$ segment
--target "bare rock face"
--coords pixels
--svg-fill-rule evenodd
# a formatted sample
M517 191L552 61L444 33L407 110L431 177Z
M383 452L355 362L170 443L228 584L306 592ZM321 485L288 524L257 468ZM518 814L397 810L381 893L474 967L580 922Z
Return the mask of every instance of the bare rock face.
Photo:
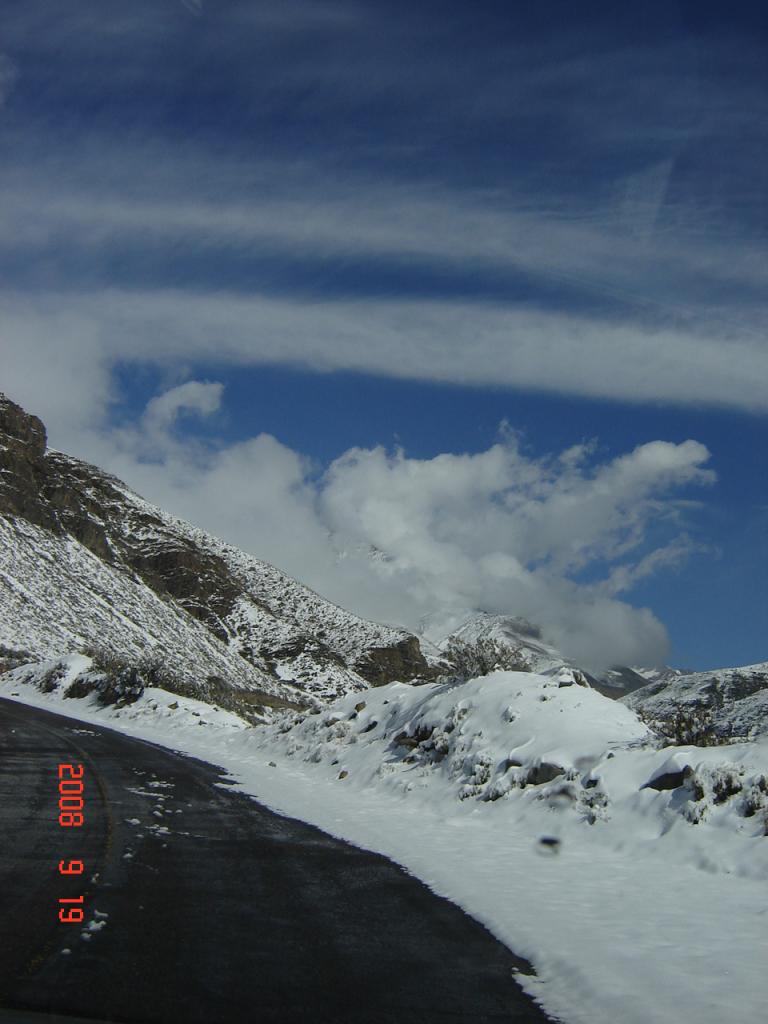
M0 517L40 527L61 542L71 537L122 578L142 584L166 604L202 624L224 659L253 667L262 678L271 678L281 694L305 690L322 698L389 682L429 678L432 674L415 637L402 630L369 623L341 609L275 569L160 511L142 500L117 479L91 465L47 449L43 422L0 394ZM7 642L19 647L28 646L23 636L8 636ZM88 636L88 615L84 614L78 634ZM52 608L40 612L56 617L55 594ZM47 592L55 591L55 584L48 580ZM119 607L114 620L119 633Z
M51 527L53 523L47 511L40 503L40 493L45 476L43 462L46 445L46 433L43 424L37 417L27 414L23 409L0 393L0 513L20 515L39 525Z
M423 679L431 678L437 673L428 666L416 637L410 636L391 646L369 648L354 663L354 670L373 686L385 685L394 680L411 680L417 677Z
M28 413L4 395L0 394L0 431L4 436L6 440L13 440L27 446L29 450L39 457L45 453L47 441L45 428L41 420L37 417Z

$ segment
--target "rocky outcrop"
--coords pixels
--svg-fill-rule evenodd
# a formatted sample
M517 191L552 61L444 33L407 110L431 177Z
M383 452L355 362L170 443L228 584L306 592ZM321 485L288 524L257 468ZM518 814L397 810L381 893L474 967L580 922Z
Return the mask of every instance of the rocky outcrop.
M389 647L372 647L365 651L353 664L354 670L373 686L385 685L394 680L410 681L416 678L423 680L431 679L437 675L437 671L429 666L422 652L416 637L408 637Z
M46 448L46 433L43 423L36 417L32 416L0 394L0 513L19 515L39 525L55 529L55 523L40 496L45 478L44 456Z
M688 765L678 770L668 771L655 776L641 787L641 789L646 789L650 788L659 792L673 790L682 787L692 773L692 769Z
M178 600L189 613L203 620L224 640L219 618L230 611L238 592L221 560L200 550L193 544L179 537L158 541L158 532L163 524L150 514L127 506L124 486L97 468L56 452L46 452L46 432L42 422L2 396L0 400L0 512L20 517L59 534L69 534L104 561L134 570L156 593L164 593ZM131 530L126 532L124 521L116 528L118 518L129 515Z

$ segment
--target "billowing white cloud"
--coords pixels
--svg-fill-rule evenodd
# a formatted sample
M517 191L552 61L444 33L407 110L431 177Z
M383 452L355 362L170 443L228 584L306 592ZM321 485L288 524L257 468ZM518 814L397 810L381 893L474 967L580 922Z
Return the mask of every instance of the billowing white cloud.
M189 443L168 429L180 407L207 413L218 408L221 392L217 384L190 381L153 399L137 428L100 434L90 454L150 499L285 570L341 604L367 616L417 629L428 618L435 634L472 609L524 615L541 624L552 641L587 666L658 661L666 655L667 632L650 611L631 607L614 596L641 578L683 558L686 538L677 536L675 493L680 487L712 483L706 447L692 440L677 445L657 440L597 466L585 446L545 459L529 458L506 431L492 447L475 454L445 453L430 459L409 458L405 452L354 448L340 455L324 472L268 434L212 449ZM647 527L666 517L672 534L664 546L648 551ZM589 584L575 582L573 574L587 570L597 574Z

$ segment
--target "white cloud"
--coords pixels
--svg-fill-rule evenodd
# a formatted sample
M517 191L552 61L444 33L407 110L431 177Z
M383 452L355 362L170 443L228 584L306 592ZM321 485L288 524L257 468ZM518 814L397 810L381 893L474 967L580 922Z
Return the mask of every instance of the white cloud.
M100 337L101 324L83 317L78 311L52 307L42 297L17 299L13 304L0 305L0 389L20 404L45 418L52 445L77 452L85 439L92 436L91 431L99 429L105 420L114 392L112 372L114 358Z
M741 237L724 236L687 211L677 210L674 231L658 223L670 160L614 182L618 198L577 214L519 188L502 197L464 191L385 182L358 175L339 180L310 165L264 161L248 169L252 190L243 195L243 168L225 165L217 168L202 161L196 193L185 182L186 170L170 155L149 150L143 158L156 164L159 181L151 199L127 192L120 177L142 162L129 156L122 171L101 154L92 154L95 167L76 165L77 179L94 186L64 189L51 183L58 166L42 164L30 175L27 168L14 185L12 175L5 186L3 224L18 244L33 244L51 235L94 247L119 237L148 246L183 244L226 250L265 246L281 256L355 256L370 259L419 260L437 266L488 271L530 271L560 285L569 285L671 314L697 315L703 302L711 308L711 290L740 284L762 289L768 281L763 245ZM660 230L651 247L647 244L655 226ZM106 189L97 171L115 183Z
M703 553L708 549L695 545L686 534L682 534L667 544L650 552L633 565L620 565L612 570L602 587L603 592L611 596L628 591L639 581L650 576L663 569L677 568L694 553Z
M42 154L33 169L9 166L0 196L0 237L12 240L14 266L66 263L71 248L87 281L99 280L103 266L121 266L125 247L146 254L154 275L151 284L57 291L48 283L35 289L33 304L7 284L0 307L18 322L26 304L24 332L48 337L62 317L79 318L84 333L98 334L110 359L164 361L184 356L256 365L281 362L321 370L340 369L419 379L496 385L639 402L702 403L764 412L768 357L765 332L768 261L758 240L719 230L688 210L661 211L672 157L615 181L615 197L576 213L521 186L502 196L379 180L360 173L340 181L315 164L263 160L245 168L235 161L212 161L193 151L180 155L148 144L136 154L90 151L62 166L61 157ZM366 266L375 280L382 264L418 282L420 270L458 283L437 298L349 298L365 289ZM231 257L240 268L251 257L281 266L279 278L290 294L284 299L258 291L258 278L249 274L249 290L234 290L225 269ZM526 282L527 303L462 296L462 281L484 279ZM347 286L312 302L293 278L293 260L312 261L323 278ZM165 287L163 275L184 279L186 253L209 256L210 277L192 292ZM147 162L153 166L151 193L139 187ZM349 284L345 275L352 258L360 274Z
M13 241L13 267L67 266L70 249L80 276L73 290L56 291L48 279L28 295L7 283L0 299L6 330L19 329L28 346L43 348L62 323L79 323L82 336L99 338L100 359L168 363L179 358L257 365L281 363L323 371L346 370L408 378L538 390L635 402L695 403L765 412L768 356L765 333L768 268L763 244L732 231L723 233L689 210L662 211L672 157L613 181L613 198L573 212L564 200L547 205L537 191L515 186L503 195L380 180L359 172L341 181L310 161L289 163L266 159L248 166L146 143L134 153L95 148L64 162L58 152L7 170L0 196L0 237ZM418 283L420 272L458 282L436 298L360 298L368 271L375 283L381 264ZM146 255L151 285L100 287L104 267L122 267L126 250ZM227 275L228 258L241 270L251 256L259 267L274 262L286 299L258 291L258 276L249 273L246 291ZM524 283L528 302L462 296L462 287L485 279ZM339 282L319 302L305 297L292 261L314 263L323 281ZM166 287L164 281L184 279L186 254L206 255L206 283L190 291ZM149 192L141 186L148 163L153 170ZM358 268L351 283L346 276L350 264Z
M282 364L324 372L347 370L398 378L555 392L635 402L699 403L760 411L768 410L768 397L763 383L768 377L768 346L749 337L697 334L685 328L652 328L569 314L457 301L345 300L318 302L161 290L127 292L111 289L92 293L48 295L36 305L8 293L0 295L4 318L3 333L22 351L21 365L32 363L62 328L99 341L97 359L168 366L180 360L242 365ZM79 358L92 358L78 339L67 354L74 371Z
M214 382L188 381L169 390L149 401L144 414L143 421L145 429L152 435L161 434L167 431L172 427L181 412L209 415L219 409L224 385Z
M543 626L552 640L587 666L660 661L667 651L666 630L652 614L617 600L614 595L639 579L682 558L686 539L673 536L665 545L649 552L644 542L648 526L670 516L669 531L676 532L674 494L681 486L711 483L715 474L704 468L709 452L697 442L652 442L601 465L592 465L588 450L569 450L563 458L531 459L507 436L479 454L443 454L431 459L414 459L401 452L354 448L342 454L321 474L307 459L268 435L206 450L164 430L180 407L209 412L218 407L220 392L214 384L191 381L154 399L138 428L103 434L92 443L91 455L155 502L277 565L339 603L369 617L417 628L423 619L446 622L472 609L526 615ZM590 584L573 582L573 571L600 568L602 575Z

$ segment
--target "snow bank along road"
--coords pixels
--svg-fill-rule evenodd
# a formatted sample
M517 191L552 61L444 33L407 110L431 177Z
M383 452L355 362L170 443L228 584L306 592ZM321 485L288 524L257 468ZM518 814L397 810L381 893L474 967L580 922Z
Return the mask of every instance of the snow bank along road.
M384 1024L388 1022L539 1022L549 1020L517 984L513 972L531 969L473 920L387 860L332 838L309 825L276 815L227 785L223 773L211 766L105 729L0 699L0 884L4 905L0 928L0 1008L15 1008L145 1024L238 1024L244 1022ZM58 763L85 764L85 821L81 828L63 828L58 823ZM58 919L59 899L85 894L83 924L61 924ZM83 877L65 878L58 873L59 860L83 859Z

